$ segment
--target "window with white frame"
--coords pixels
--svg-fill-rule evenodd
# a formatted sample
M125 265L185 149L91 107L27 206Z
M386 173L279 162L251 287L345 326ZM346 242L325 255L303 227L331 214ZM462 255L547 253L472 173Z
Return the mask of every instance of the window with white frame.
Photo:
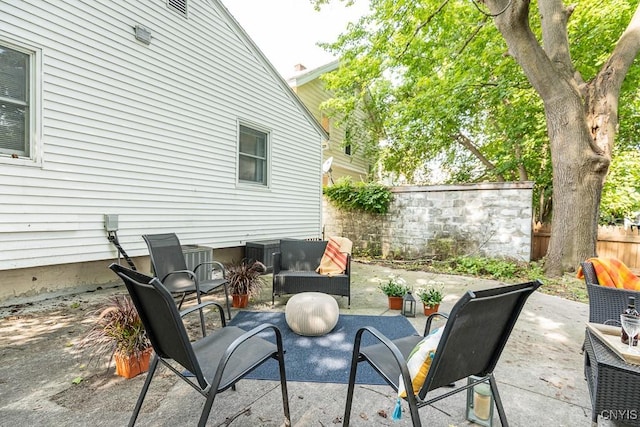
M31 79L33 58L34 54L8 47L0 41L0 156L7 155L13 157L31 157L31 141L32 135L31 126L32 116L31 93Z
M239 161L238 178L240 182L247 183L260 184L266 186L268 182L268 153L269 135L267 132L252 128L246 125L239 125Z

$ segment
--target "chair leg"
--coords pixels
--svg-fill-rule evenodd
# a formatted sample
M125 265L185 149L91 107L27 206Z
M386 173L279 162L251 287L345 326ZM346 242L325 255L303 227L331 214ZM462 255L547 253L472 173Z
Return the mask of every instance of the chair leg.
M218 390L210 389L204 406L198 424L199 427L205 427L216 395Z
M345 411L343 419L343 426L348 427L350 423L350 415L351 411L357 371L357 367L359 360L359 355L360 341L361 335L356 333L356 338L352 355L348 386L346 403L345 406Z
M231 320L231 310L229 302L229 294L228 285L224 283L225 299L227 311L228 320Z
M289 405L288 393L287 386L285 369L284 360L284 353L281 346L278 350L278 360L280 375L281 391L283 403L283 408L285 419L285 426L287 427L291 426L290 410Z
M502 427L508 427L508 423L504 409L499 394L496 381L492 373L489 377L490 386L499 416Z
M159 359L157 355L154 355L149 368L146 379L137 401L133 412L128 425L130 427L134 426L138 416L140 410L153 377L158 365Z
M206 335L206 330L204 313L202 308L201 308L197 311L199 311L200 320L202 333L203 339ZM198 305L199 304L201 304L201 296L200 292L196 291L196 296Z
M177 306L180 311L182 305L186 298L187 293L185 292L183 292L180 300Z

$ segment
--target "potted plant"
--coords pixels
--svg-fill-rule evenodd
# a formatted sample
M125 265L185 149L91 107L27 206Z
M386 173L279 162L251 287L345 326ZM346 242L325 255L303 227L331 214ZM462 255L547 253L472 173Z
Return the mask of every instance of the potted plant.
M148 370L152 347L136 308L129 296L117 295L109 298L106 303L100 306L93 314L97 314L98 318L81 343L81 347L89 348L94 352L93 358L108 355L116 361L116 374L128 378L132 378L139 374Z
M389 309L398 310L402 309L403 300L403 296L410 290L403 278L390 275L388 280L380 285L380 288L385 295L387 295L388 299Z
M424 312L426 316L438 311L440 304L444 298L443 289L441 285L436 286L435 284L430 284L427 288L419 289L417 295L423 304Z
M267 268L262 262L253 260L243 259L241 262L228 265L226 271L226 278L228 282L229 289L232 295L232 305L236 308L243 308L247 306L249 298L259 294L261 288L264 283L262 275L266 273Z

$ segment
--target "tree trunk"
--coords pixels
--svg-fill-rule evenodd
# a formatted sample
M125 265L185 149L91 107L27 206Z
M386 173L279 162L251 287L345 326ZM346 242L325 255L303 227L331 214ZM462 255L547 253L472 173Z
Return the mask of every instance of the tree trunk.
M493 15L495 24L505 39L510 53L522 68L529 81L541 98L544 104L553 168L552 229L545 267L545 274L556 277L566 271L574 271L581 261L596 254L597 231L602 187L610 162L617 130L619 92L623 81L640 48L640 6L638 6L630 24L620 38L612 54L592 81L586 84L571 62L567 28L567 23L575 6L564 7L562 0L541 0L537 2L542 21L544 50L529 26L529 0L484 0Z
M585 110L578 95L574 94L572 99L565 98L545 103L548 131L551 147L553 171L553 215L551 236L545 264L546 275L556 276L565 271L575 271L579 262L596 254L597 230L597 223L601 193L608 166L608 159L593 152L591 148L592 139L587 127L585 117Z

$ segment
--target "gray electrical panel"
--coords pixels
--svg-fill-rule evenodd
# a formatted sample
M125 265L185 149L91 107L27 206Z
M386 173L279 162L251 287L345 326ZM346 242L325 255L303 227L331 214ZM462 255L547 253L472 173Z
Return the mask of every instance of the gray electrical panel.
M104 217L104 224L105 230L109 232L116 231L118 230L118 215L116 214L105 214Z

